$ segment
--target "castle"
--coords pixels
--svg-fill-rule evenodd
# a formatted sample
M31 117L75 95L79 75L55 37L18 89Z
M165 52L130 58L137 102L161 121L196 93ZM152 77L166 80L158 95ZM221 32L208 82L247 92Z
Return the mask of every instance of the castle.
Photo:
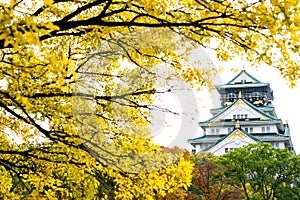
M274 106L272 104L273 96L273 92L270 87L269 83L262 82L253 77L247 71L243 70L227 83L223 85L216 86L219 93L222 107L211 109L212 117L206 121L200 122L199 125L204 131L204 135L200 137L189 139L188 142L194 147L193 152L205 151L206 152L211 152L216 155L221 155L235 149L251 143L266 142L277 148L287 148L294 153L295 153L291 139L289 126L287 123L283 123L281 119L277 117Z

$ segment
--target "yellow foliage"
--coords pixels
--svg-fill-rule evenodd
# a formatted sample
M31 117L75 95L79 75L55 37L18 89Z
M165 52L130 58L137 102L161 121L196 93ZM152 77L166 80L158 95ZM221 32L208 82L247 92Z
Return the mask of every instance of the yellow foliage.
M39 0L25 1L8 0L0 3L0 142L0 184L1 198L12 199L114 199L155 199L172 198L177 195L182 197L191 180L192 164L179 153L166 152L153 143L149 128L150 111L160 88L166 83L180 77L199 90L203 86L210 86L209 78L219 71L208 69L199 69L196 64L190 66L189 57L191 51L201 46L207 46L215 49L220 59L229 60L237 56L247 57L254 66L261 62L276 66L293 86L299 77L299 13L299 3L295 1L258 1L255 5L244 1L201 1L183 0L165 1L157 0L113 1L79 0L75 1ZM164 72L162 68L171 68L178 76Z

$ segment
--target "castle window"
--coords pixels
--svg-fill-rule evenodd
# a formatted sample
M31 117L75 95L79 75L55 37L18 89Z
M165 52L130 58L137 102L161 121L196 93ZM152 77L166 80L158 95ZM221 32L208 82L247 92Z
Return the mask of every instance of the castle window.
M215 129L211 129L211 133L214 134L215 133Z
M237 148L225 148L225 150L224 148L226 154L228 152L236 149Z
M262 133L265 133L265 127L262 127L261 129Z
M216 134L219 134L219 128L216 129Z
M248 128L243 129L247 132L249 131Z
M270 127L266 127L266 130L269 134L270 130Z
M234 114L233 117L233 119L236 119L234 120L239 119L244 119L248 118L248 115L246 114Z
M251 126L249 129L250 134L251 133L253 133L253 128Z
M271 145L276 148L279 148L279 142L270 142Z

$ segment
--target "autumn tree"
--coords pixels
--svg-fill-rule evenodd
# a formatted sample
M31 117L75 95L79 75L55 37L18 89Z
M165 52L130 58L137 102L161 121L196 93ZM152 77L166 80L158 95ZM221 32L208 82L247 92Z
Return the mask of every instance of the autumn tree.
M191 180L192 164L180 153L169 153L162 151L153 142L149 132L149 110L154 109L153 102L157 93L172 92L170 88L157 87L162 74L157 73L157 65L163 63L162 67L169 67L195 87L199 87L208 81L209 70L199 70L194 66L187 65L188 52L192 49L200 46L214 49L220 59L229 60L236 56L247 58L253 65L262 62L277 67L293 86L299 77L299 64L297 58L299 54L299 4L296 0L280 1L220 1L182 0L166 1L154 0L129 1L99 0L77 1L65 0L25 1L10 0L0 3L0 108L1 145L0 150L0 177L1 187L1 198L80 198L150 199L156 197L162 198L170 193L187 188ZM19 138L22 144L13 142L12 138ZM171 79L167 73L163 80Z
M241 188L232 186L225 175L227 171L226 166L222 165L217 165L215 161L219 158L209 153L200 153L202 152L192 156L191 158L195 164L194 169L192 185L189 189L189 193L186 199L201 199L203 198L208 200L242 199L243 197Z
M220 162L228 168L227 176L230 178L232 184L238 187L242 187L245 195L247 199L262 199L266 200L277 199L284 199L287 197L290 199L299 199L299 173L300 175L299 167L300 161L299 156L292 153L287 149L283 149L275 148L268 144L264 143L260 143L258 144L251 144L245 147L237 149L224 155L220 158Z

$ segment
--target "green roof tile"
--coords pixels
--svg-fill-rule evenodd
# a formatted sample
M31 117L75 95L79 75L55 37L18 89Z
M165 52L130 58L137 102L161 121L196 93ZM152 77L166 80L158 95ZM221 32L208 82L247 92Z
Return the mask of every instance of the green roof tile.
M239 121L239 122L241 126L245 125L266 124L280 124L281 122L281 120L279 119L277 120L253 120ZM200 122L199 125L202 126L209 126L213 127L220 126L232 126L236 124L236 121L226 121L228 122L223 121L219 121L217 122Z
M245 70L242 70L238 73L240 74L238 74L233 78L224 85L226 85L230 84L232 82L236 79L242 74L244 73L251 79L258 83L263 83L257 79L250 74Z
M253 105L245 99L242 98L241 100L253 109L255 110L266 117L267 117L274 120L280 120L280 119L266 113L262 111L257 107ZM241 99L238 99L236 100L230 105L226 107L217 114L212 117L209 119L205 121L199 123L199 124L203 123L207 123L211 121L217 117L230 108L240 100Z
M207 151L208 150L222 141L232 134L232 133L236 131L238 129L233 129L231 132L217 140L217 141L203 150L203 151ZM239 127L239 131L240 131L252 139L258 142L262 142L261 140L256 137L249 134L240 128Z
M233 88L241 88L254 87L258 87L267 86L270 84L268 83L249 83L247 84L235 84L225 85L221 85L217 86L218 89Z

